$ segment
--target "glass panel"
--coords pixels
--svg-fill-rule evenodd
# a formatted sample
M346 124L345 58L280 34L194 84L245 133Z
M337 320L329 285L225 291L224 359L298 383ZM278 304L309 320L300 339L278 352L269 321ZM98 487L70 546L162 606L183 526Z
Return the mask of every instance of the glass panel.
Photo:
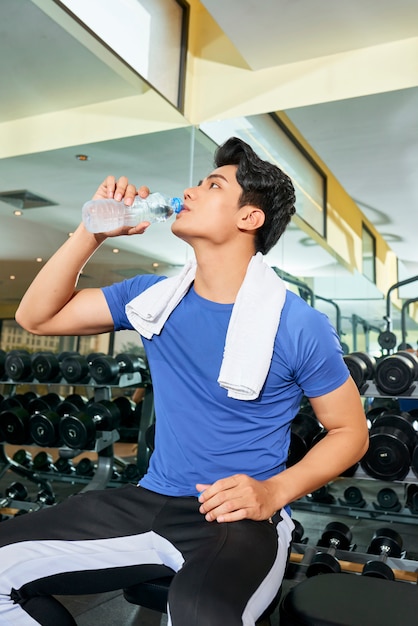
M371 281L375 283L376 281L376 272L375 259L376 243L375 238L365 225L363 223L362 228L362 274Z
M98 0L63 0L64 4L76 15L130 66L166 97L169 101L178 106L182 97L179 89L181 76L184 74L182 66L184 57L183 53L184 41L183 25L185 9L175 0L124 0L123 4Z

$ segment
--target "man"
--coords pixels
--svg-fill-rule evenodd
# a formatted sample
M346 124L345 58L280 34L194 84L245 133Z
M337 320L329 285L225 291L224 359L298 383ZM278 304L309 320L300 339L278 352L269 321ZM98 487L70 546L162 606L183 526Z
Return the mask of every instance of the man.
M93 236L81 225L38 274L25 295L16 314L17 321L30 332L42 335L92 334L133 327L140 329L152 375L156 412L156 440L150 466L139 485L77 495L56 506L0 525L0 623L7 624L75 625L72 617L50 596L103 591L135 584L142 563L163 563L177 572L169 592L169 623L178 626L251 625L275 597L284 573L293 525L289 516L289 503L323 485L359 460L367 449L368 433L359 395L343 361L339 340L326 318L289 291L261 258L277 242L294 212L294 190L289 178L277 167L260 159L246 143L233 137L216 151L216 169L197 186L184 191L184 206L172 226L172 232L192 246L196 261L188 264L178 279L144 275L103 289L75 290L76 279L88 259L108 236L144 234L148 222ZM329 433L299 462L286 470L290 427L303 395L310 398L315 414ZM100 186L94 198L115 198L131 205L136 193L145 198L149 190L109 176Z

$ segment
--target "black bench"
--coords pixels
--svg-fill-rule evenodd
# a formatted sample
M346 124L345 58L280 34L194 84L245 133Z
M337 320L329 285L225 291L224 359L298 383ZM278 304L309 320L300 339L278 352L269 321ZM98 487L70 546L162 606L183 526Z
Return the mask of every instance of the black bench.
M307 579L297 584L284 596L279 609L280 626L397 626L401 624L412 625L418 623L418 589L416 584L397 581L392 581L346 573L328 573Z

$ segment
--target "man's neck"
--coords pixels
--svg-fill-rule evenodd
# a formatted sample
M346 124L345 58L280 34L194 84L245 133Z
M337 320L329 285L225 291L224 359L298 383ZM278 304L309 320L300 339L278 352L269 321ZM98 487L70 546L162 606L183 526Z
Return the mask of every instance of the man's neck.
M242 284L250 261L254 254L253 250L238 255L235 250L233 253L227 253L217 250L213 253L196 253L197 267L194 284L194 288L197 294L204 298L215 302L228 304L234 303L238 292Z

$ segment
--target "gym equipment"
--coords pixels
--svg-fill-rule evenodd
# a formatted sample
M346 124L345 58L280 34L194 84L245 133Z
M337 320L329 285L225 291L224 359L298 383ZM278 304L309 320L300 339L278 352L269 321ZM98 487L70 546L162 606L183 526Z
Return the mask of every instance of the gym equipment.
M2 380L4 378L5 374L5 365L6 351L0 349L0 380Z
M18 482L14 482L6 488L5 493L6 498L0 499L0 508L4 508L8 507L13 500L18 501L23 501L28 497L28 492L26 488L22 483Z
M390 512L397 512L401 510L402 506L395 491L393 489L385 487L379 490L377 494L377 504L373 503L374 509Z
M302 459L312 446L314 440L323 429L317 419L312 415L299 411L291 423L291 436L288 456L286 466L290 467Z
M365 472L374 478L390 481L397 480L403 480L409 472L416 435L411 416L407 413L401 412L397 413L383 413L373 421L369 434L369 448L360 463Z
M35 456L33 460L33 468L38 471L47 472L56 472L55 467L53 461L53 459L51 455L44 451L39 451Z
M415 475L418 477L418 442L414 447L411 458L411 468Z
M39 397L29 403L28 409L30 413L29 424L29 428L30 436L33 442L40 446L51 447L58 445L59 441L59 427L60 417L56 410L56 408L62 400L58 394L50 393L43 396Z
M22 448L22 449L17 450L13 455L13 460L20 465L26 468L28 468L32 467L32 456L29 451L26 451L28 450Z
M418 610L418 598L416 585L355 575L348 573L331 573L305 580L292 587L284 597L280 605L279 614L280 626L367 626L393 626L400 623L411 624L416 623Z
M55 504L56 500L55 495L46 490L40 490L37 495L36 499L36 503L42 506L50 506L54 504Z
M127 353L123 353L114 357L107 355L98 355L93 357L88 360L89 370L91 376L96 383L101 384L116 384L122 374L146 373L146 368L145 363L141 357ZM140 376L136 382L142 382L142 376Z
M38 353L32 357L31 369L35 378L38 382L59 382L62 377L60 369L60 365L58 357L50 351L44 351Z
M103 400L86 405L85 410L73 415L64 415L61 420L59 425L60 435L64 444L73 449L84 449L94 446L97 431L111 431L117 429L120 423L120 412L116 404L109 400Z
M378 342L381 347L382 348L389 351L395 347L397 343L397 338L395 334L389 330L386 330L381 332L378 336Z
M90 379L90 373L87 358L77 353L73 354L67 354L59 363L61 373L66 382L72 384L78 383L79 384L86 384Z
M62 417L68 415L76 415L83 410L87 403L83 399L79 394L71 394L67 396L60 402L55 409L59 416Z
M361 491L358 487L354 486L348 486L344 491L343 495L344 499L340 499L340 504L356 508L363 508L366 506L366 502L363 497L363 495Z
M342 570L338 560L335 555L337 549L342 550L349 550L352 539L352 534L348 526L340 522L330 522L325 528L317 545L320 547L327 547L327 552L320 551L315 554L307 568L306 573L308 578L318 575L333 572L338 573Z
M314 491L312 493L307 495L307 498L313 502L325 504L331 504L335 503L335 499L333 495L329 491L329 485L325 485Z
M76 474L80 476L93 476L95 469L93 461L91 461L88 457L84 457L77 463L76 468Z
M367 553L379 556L379 560L370 560L364 566L362 572L362 576L368 576L390 580L395 580L395 576L393 571L386 562L390 556L394 558L400 558L402 554L403 541L401 536L397 532L390 528L380 528L374 534L372 540L367 549Z
M354 352L343 356L343 358L358 389L362 389L367 380L371 380L373 379L376 367L376 360L371 356L363 352Z
M74 465L71 460L65 457L59 456L57 460L55 461L54 466L56 471L61 474L69 475L75 472L75 468Z
M401 351L384 358L376 365L375 378L376 387L383 393L393 396L398 396L409 390L418 376L418 357L413 353L405 351Z
M20 381L30 382L33 380L32 363L31 357L28 351L24 350L14 350L7 353L5 358L4 367L6 377L13 381L19 382Z
M140 478L140 473L138 468L136 464L132 463L128 463L122 472L122 479L128 482L134 482L136 483Z
M11 444L19 445L29 443L30 439L29 428L29 413L27 409L29 396L25 396L20 394L15 395L9 396L2 401L0 407L0 440L4 441Z

